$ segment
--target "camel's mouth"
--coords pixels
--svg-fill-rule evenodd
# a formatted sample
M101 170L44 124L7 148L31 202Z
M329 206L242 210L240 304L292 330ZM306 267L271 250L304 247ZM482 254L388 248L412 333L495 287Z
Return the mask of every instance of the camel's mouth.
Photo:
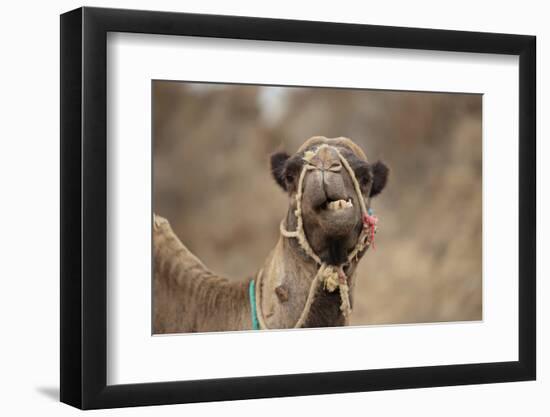
M345 198L333 199L327 198L325 202L317 206L316 215L317 213L317 223L321 228L325 236L336 237L340 237L348 235L356 225L358 221L358 217L356 203L354 199L349 197L343 197Z
M321 210L326 210L332 212L338 212L347 209L353 208L353 203L351 198L347 198L349 199L329 200L325 201L320 207Z

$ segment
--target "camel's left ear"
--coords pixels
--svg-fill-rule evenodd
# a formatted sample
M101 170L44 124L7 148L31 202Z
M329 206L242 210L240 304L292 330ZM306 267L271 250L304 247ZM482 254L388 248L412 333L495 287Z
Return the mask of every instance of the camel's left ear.
M289 159L289 155L285 152L277 152L271 155L271 168L272 174L276 182L286 191L286 184L284 176L285 165L288 159Z
M370 193L370 197L373 197L377 195L383 190L386 185L389 173L389 169L382 161L376 161L372 166L373 182Z

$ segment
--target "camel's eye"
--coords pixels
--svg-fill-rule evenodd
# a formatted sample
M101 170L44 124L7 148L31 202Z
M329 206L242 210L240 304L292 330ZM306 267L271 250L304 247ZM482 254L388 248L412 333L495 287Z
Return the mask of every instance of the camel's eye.
M295 178L293 174L288 172L285 175L285 179L289 184L293 182Z
M357 179L361 186L364 187L368 186L371 181L372 177L371 171L368 164L367 164L363 162L357 164L354 167L354 172Z
M284 178L288 185L292 185L300 174L303 167L303 162L302 158L298 157L293 157L288 160L285 167L284 174Z

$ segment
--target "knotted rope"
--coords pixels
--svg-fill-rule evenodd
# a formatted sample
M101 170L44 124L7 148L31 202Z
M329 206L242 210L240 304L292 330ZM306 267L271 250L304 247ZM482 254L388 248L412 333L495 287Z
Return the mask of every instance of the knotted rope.
M336 152L342 164L347 171L353 183L362 214L363 227L357 243L347 258L347 264L358 260L358 256L366 248L372 244L374 249L374 238L378 220L366 206L359 183L352 168L349 163L336 147L325 144L322 144L314 150L308 151L303 156L305 163L300 174L296 196L296 208L294 212L297 221L296 230L292 231L285 230L284 219L280 224L280 234L287 238L295 238L306 255L312 259L319 267L310 287L304 308L294 328L302 327L308 315L319 284L323 284L325 290L332 293L338 288L340 292L341 303L340 309L345 318L351 313L348 278L343 270L344 266L326 265L314 251L308 241L304 231L302 213L303 182L308 171L320 169L311 164L311 160L323 147L329 147ZM261 329L268 329L259 304L256 307L259 324ZM263 270L260 270L257 280L256 292L260 292Z

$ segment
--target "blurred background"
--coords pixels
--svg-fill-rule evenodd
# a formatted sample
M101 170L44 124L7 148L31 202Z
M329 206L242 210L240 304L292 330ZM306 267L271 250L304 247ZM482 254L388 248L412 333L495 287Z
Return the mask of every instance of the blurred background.
M279 238L279 223L287 211L288 197L275 183L270 174L269 155L283 149L292 155L304 141L313 135L349 137L365 150L370 162L381 158L391 169L389 183L381 195L373 199L373 210L380 220L375 249L367 252L357 269L354 310L351 317L351 325L482 320L482 95L318 88L278 87L153 81L154 211L167 218L182 242L216 273L235 279L252 278Z

